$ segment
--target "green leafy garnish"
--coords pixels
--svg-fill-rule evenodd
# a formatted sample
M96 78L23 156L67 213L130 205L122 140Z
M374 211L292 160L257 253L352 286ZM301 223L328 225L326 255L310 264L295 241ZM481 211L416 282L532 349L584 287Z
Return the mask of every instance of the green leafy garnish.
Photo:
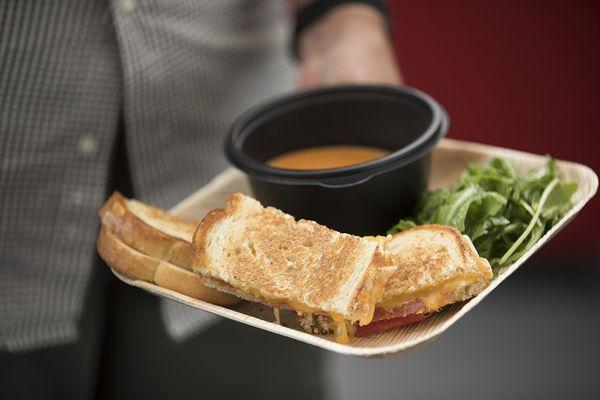
M537 242L571 207L571 198L577 187L576 183L560 183L559 171L555 161L549 156L544 166L525 177L518 174L510 161L500 158L494 158L486 165L471 164L461 175L457 184L448 190L440 189L426 193L419 203L414 217L399 221L388 233L393 233L423 224L439 224L453 226L470 237L480 256L487 258L493 266L508 265L517 259Z

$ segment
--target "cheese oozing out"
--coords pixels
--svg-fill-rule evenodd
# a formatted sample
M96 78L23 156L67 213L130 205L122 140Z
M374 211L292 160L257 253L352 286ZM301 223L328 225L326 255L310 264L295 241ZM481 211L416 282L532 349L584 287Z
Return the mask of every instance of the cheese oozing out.
M426 307L428 312L435 312L450 302L448 295L457 292L466 287L476 282L479 277L475 274L470 274L465 276L449 279L437 285L421 289L411 293L394 295L377 303L377 308L383 308L390 309L397 308L409 302L416 300L420 300Z

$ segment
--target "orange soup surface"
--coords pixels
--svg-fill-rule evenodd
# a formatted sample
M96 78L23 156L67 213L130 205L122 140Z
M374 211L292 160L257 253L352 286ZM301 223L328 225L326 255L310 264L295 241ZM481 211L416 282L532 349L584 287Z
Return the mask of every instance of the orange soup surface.
M389 151L373 147L346 145L331 145L327 146L322 146L305 148L292 151L282 154L273 158L267 162L271 166L278 168L296 170L312 170L327 169L343 167L366 162L388 155Z

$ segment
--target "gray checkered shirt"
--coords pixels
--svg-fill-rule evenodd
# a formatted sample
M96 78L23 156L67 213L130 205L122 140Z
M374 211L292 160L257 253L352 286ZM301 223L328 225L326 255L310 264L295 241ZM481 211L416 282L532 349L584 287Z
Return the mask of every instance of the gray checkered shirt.
M276 0L124 0L111 2L99 0L0 0L0 349L18 351L71 342L78 338L77 325L95 256L94 243L98 227L97 212L106 195L109 166L121 116L124 120L127 151L135 193L142 200L167 208L196 190L227 165L221 151L223 137L233 118L250 105L292 87L294 73L286 51L286 14L283 3ZM182 337L210 323L215 317L165 301L161 306L167 327L173 337Z

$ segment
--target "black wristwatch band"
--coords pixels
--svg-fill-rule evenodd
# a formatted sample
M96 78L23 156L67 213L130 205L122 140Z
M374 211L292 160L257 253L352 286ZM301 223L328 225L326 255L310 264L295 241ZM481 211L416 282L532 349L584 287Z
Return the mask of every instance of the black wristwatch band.
M296 23L291 44L291 49L295 57L299 59L298 47L299 45L299 39L303 31L332 9L341 5L355 3L368 5L380 11L384 16L388 24L388 28L391 33L391 27L388 9L385 1L381 0L316 0L299 9L296 14Z

